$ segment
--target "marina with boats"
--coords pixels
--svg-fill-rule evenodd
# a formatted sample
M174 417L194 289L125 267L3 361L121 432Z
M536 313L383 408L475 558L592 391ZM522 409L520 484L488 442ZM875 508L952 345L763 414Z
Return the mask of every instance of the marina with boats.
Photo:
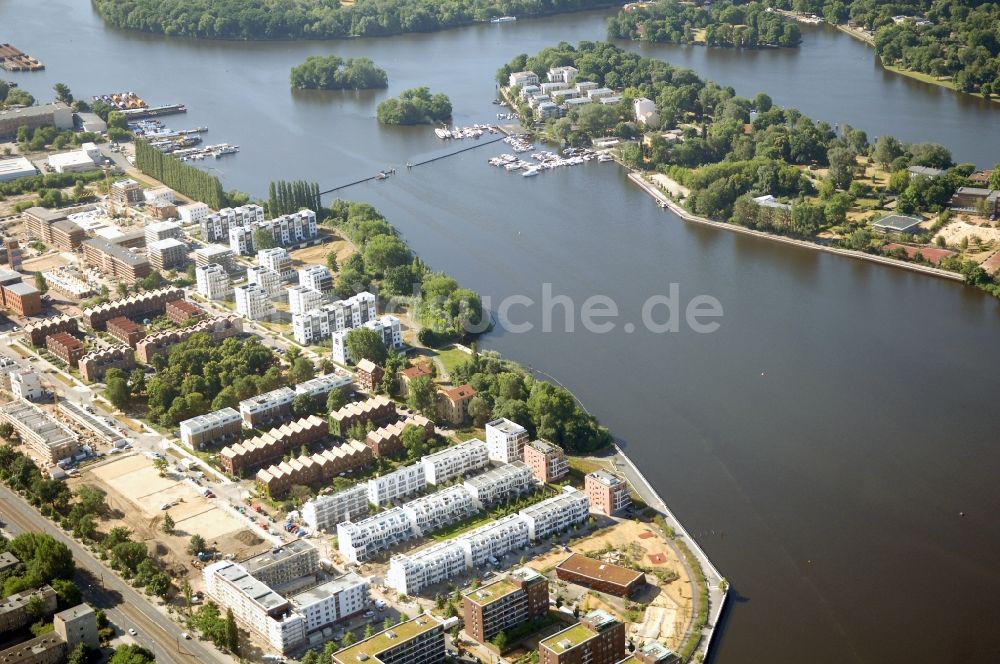
M597 151L587 148L576 148L570 147L563 150L561 156L558 152L544 150L532 153L530 157L532 162L516 155L535 150L535 146L520 136L509 136L502 140L508 143L515 154L506 153L499 156L488 159L489 164L509 172L520 171L523 178L536 176L545 171L570 166L577 166L595 161L603 163L614 161L610 153Z

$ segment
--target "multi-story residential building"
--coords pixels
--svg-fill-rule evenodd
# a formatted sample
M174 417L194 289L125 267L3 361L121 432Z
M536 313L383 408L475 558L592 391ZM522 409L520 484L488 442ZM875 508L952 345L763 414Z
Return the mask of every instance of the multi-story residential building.
M86 353L86 347L79 339L66 332L58 332L58 333L48 336L46 340L46 349L71 368L77 368L80 358Z
M183 266L188 261L188 246L183 242L174 238L168 238L147 244L147 253L150 265L155 269L163 271Z
M116 368L128 372L136 366L133 348L125 347L107 347L99 350L95 350L85 354L79 359L79 370L84 382L101 382L109 369Z
M424 614L411 620L399 624L334 653L332 657L332 664L357 664L361 662L369 662L373 664L438 664L445 660L446 654L444 628L442 622L429 614Z
M501 631L508 631L530 621L543 619L547 616L549 605L548 579L529 567L522 567L509 573L506 577L463 593L464 631L477 642L484 644L490 641Z
M476 506L468 492L462 486L453 486L410 501L402 505L403 510L411 522L416 537L423 536L430 534L468 517L478 510Z
M399 372L399 386L400 396L404 399L408 397L410 383L414 380L421 377L433 377L433 373L428 363L424 362L420 362Z
M232 283L227 271L221 264L214 263L196 268L196 289L199 294L210 300L225 300L233 294Z
M427 487L424 466L419 462L408 466L404 466L384 475L368 479L368 497L370 503L379 506L416 494Z
M278 274L280 279L286 281L290 279L294 276L294 271L292 267L292 260L286 249L282 247L275 247L257 251L258 264Z
M210 209L207 204L199 202L177 206L178 217L181 221L186 224L196 223L200 224L210 213Z
M342 522L337 525L337 539L339 551L342 557L349 562L358 563L365 561L392 547L413 537L413 525L401 507L394 507L357 522Z
M71 457L79 452L81 445L77 434L53 418L45 411L27 401L12 401L0 407L0 421L6 421L12 425L20 440L40 458L53 465L63 459Z
M58 598L56 592L48 585L43 585L42 587L13 594L0 601L0 633L5 633L22 628L41 618L32 616L32 605L39 605L42 611L42 617L49 617L56 611Z
M386 584L402 595L415 595L430 586L455 577L467 570L464 552L453 540L436 544L413 554L401 554L392 556L386 577Z
M40 207L30 207L22 213L25 220L25 231L28 238L32 238L40 241L46 244L52 244L51 226L58 221L67 219L67 215L63 212Z
M294 540L289 543L259 554L245 560L240 563L249 574L259 581L269 586L280 586L301 577L315 574L319 568L319 552L312 544L304 540Z
M90 649L96 649L100 648L100 642L96 612L92 607L86 604L79 604L55 614L53 618L53 630L56 636L66 643L67 652L71 652L78 644L83 643Z
M126 344L132 348L135 348L137 344L144 336L145 332L142 326L123 316L118 316L106 321L106 330L110 336Z
M248 284L234 288L234 295L237 313L245 318L256 320L267 318L275 313L275 308L266 289L256 284Z
M274 243L278 247L290 247L310 243L318 238L318 231L315 211L304 209L298 212L255 223L255 229L267 230L271 233Z
M463 485L479 509L487 509L496 505L510 501L534 490L535 486L531 470L523 462L517 461L512 463L499 466L482 474L466 479Z
M71 299L81 299L95 294L94 285L82 279L82 274L73 266L65 266L42 272L43 277L49 290Z
M490 459L504 463L510 463L523 459L523 447L528 440L527 429L505 418L501 418L490 422L486 424L486 433Z
M328 424L324 419L313 415L278 427L249 440L233 444L222 449L219 454L219 466L229 474L240 476L247 469L275 462L289 452L298 450L303 445L307 446L326 437L328 433Z
M158 241L169 239L181 240L182 236L181 226L175 222L167 221L161 221L146 226L144 230L146 243L147 247Z
M406 452L402 442L402 435L408 425L423 428L428 437L432 436L435 431L434 423L422 415L417 414L410 416L403 420L388 424L368 432L364 442L369 447L376 458L401 456Z
M22 399L28 401L36 401L41 399L44 395L45 391L41 384L40 378L37 372L30 370L17 370L9 372L10 391L16 399Z
M569 470L564 451L559 447L547 441L541 440L535 440L526 444L523 450L524 462L531 470L536 480L542 484L546 484L557 481L567 475Z
M163 186L143 190L143 196L144 200L147 204L164 203L173 203L176 199L176 195L174 191L168 187Z
M512 72L508 78L508 85L511 87L521 87L529 85L538 85L539 81L538 75L532 71Z
M582 554L573 553L556 566L556 574L558 579L590 588L597 591L611 594L621 597L629 597L645 586L646 580L643 572L589 557Z
M67 219L55 221L51 226L51 233L52 243L59 249L66 251L73 251L79 247L87 237L86 233L83 228L74 222Z
M204 317L206 313L202 308L187 300L181 299L168 302L165 308L165 314L168 320L179 325L186 325L197 319Z
M220 342L224 339L242 334L242 319L232 314L200 321L187 327L178 329L168 330L150 335L140 340L136 345L136 353L138 360L148 365L155 356L168 352L172 347L196 334L206 334L215 342Z
M384 369L365 357L357 363L355 373L357 381L363 390L370 392L376 391L381 385L384 375Z
M250 256L254 254L254 226L243 226L241 227L231 227L228 232L228 245L230 249L235 256Z
M627 484L623 478L604 470L598 470L585 475L585 492L589 501L591 511L608 516L615 514L631 505L631 500Z
M151 266L149 261L146 257L135 254L126 248L103 239L97 238L91 238L82 243L85 262L96 269L126 284L131 284L149 275L151 271Z
M602 609L595 609L584 615L578 623L542 640L539 644L539 664L615 664L625 656L625 628L624 624Z
M224 609L232 609L235 618L280 653L285 653L303 644L306 639L306 621L303 616L293 611L290 603L266 585L253 577L240 565L226 560L208 565L203 572L206 593Z
M219 264L228 272L234 271L234 256L232 251L229 247L218 244L209 244L196 250L194 254L196 267L202 267L212 264Z
M550 82L559 82L567 84L571 83L580 71L576 68L571 66L557 66L549 69L547 73L547 80Z
M266 294L268 298L276 298L281 291L281 278L279 273L261 265L248 267L246 273L248 284L256 285L262 288Z
M96 331L104 331L108 320L122 316L133 319L142 318L152 318L165 313L167 302L184 299L184 290L177 288L168 287L142 293L89 308L83 311L83 318L86 326Z
M31 285L21 282L5 285L0 290L4 306L12 313L17 316L34 316L40 313L42 309L41 293L38 289Z
M43 346L47 337L58 332L79 333L78 319L64 314L34 322L25 326L23 331L25 337L33 346L38 347Z
M376 319L368 321L362 325L379 334L385 346L390 349L399 349L403 346L400 320L394 316L384 315ZM341 330L332 333L332 357L335 362L346 364L353 362L346 344L346 338L349 330Z
M263 208L257 205L250 204L234 208L224 208L213 214L206 214L200 221L202 239L208 242L228 242L230 228L248 226L253 223L262 222L264 218Z
M21 269L23 262L23 253L19 241L7 237L2 244L2 250L6 255L6 262L13 270L17 271Z
M632 653L624 659L617 664L680 664L681 660L679 656L664 645L658 642L653 641L645 644L639 647Z
M425 470L426 483L435 485L479 471L489 465L488 449L486 443L477 439L471 439L464 442L425 456L421 460Z
M335 370L334 372L322 375L297 384L294 388L296 395L306 394L312 397L320 403L325 404L329 393L337 389L341 389L353 385L353 378L349 373L339 370Z
M298 270L299 284L305 287L318 292L323 293L331 291L334 285L333 276L329 269L322 265L310 265L306 267Z
M358 424L364 425L373 424L391 419L396 417L396 407L394 402L384 395L378 395L360 402L353 402L330 414L329 419L332 431L335 435L346 436L351 427Z
M437 412L439 418L460 426L468 419L468 404L476 394L476 390L466 383L449 389L439 388L437 394Z
M367 495L367 485L359 484L331 494L318 496L304 503L300 511L303 520L311 529L328 532L334 530L338 524L347 521L352 521L368 516L369 512L369 505Z
M347 299L335 301L307 311L292 317L293 335L297 342L304 345L313 344L330 337L336 332L356 328L376 318L376 297L368 292L362 292Z
M323 295L319 292L301 285L295 285L287 288L289 307L289 312L294 316L303 316L308 312L321 306L323 302Z
M309 485L319 483L327 483L335 477L351 473L369 466L373 459L370 450L359 441L349 441L339 446L311 455L301 456L258 471L255 478L259 487L273 497L277 497L287 492L294 485Z
M531 541L536 541L585 521L589 513L589 504L586 494L571 487L565 487L563 492L557 496L547 499L521 510L518 514L526 521L528 528L528 534Z
M292 403L296 395L293 389L284 386L268 392L239 402L239 411L245 427L253 429L261 426L285 421L291 418L292 412Z
M238 439L242 431L242 420L239 412L232 408L227 407L219 410L182 421L179 425L180 437L182 442L189 447L196 450L204 449L209 446Z
M111 183L110 196L113 203L119 206L133 206L138 204L144 202L143 188L141 184L132 179L128 178Z
M294 610L305 618L307 634L363 612L367 608L369 601L369 580L355 573L350 572L288 597Z
M467 568L482 567L492 558L498 560L503 556L512 551L526 547L529 542L527 523L520 515L514 514L495 520L457 537L456 541L465 553Z

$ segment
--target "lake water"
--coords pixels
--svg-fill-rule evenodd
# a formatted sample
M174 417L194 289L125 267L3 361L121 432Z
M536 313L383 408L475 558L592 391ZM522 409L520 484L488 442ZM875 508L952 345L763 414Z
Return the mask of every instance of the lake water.
M226 185L264 196L268 180L315 179L326 189L396 166L400 175L344 190L344 197L371 202L385 212L421 257L497 303L511 295L527 295L539 304L512 309L511 318L536 325L531 333L491 333L483 344L556 377L606 423L731 583L735 592L712 659L720 663L1000 662L997 550L1000 545L997 422L993 412L1000 356L998 303L958 284L683 223L660 209L614 165L597 163L526 179L488 167L484 160L504 150L488 146L406 172L403 164L449 150L424 128L380 128L373 118L376 102L407 87L426 85L451 97L459 124L493 120L494 70L519 52L532 53L554 42L604 38L603 13L591 13L390 39L337 42L249 43L175 40L106 30L86 2L0 0L0 26L14 26L3 37L47 64L46 72L9 76L44 100L57 80L68 83L77 95L133 89L153 103L184 102L190 113L167 120L174 127L209 125L208 141L239 143L242 153L207 165ZM867 47L832 29L808 29L800 51L739 52L624 43L625 47L687 67L749 96L760 90L817 118L951 147L957 159L989 166L1000 159L999 107L881 71ZM288 70L308 54L368 55L389 72L390 90L364 93L293 93L287 86ZM682 306L699 294L715 297L725 310L716 333L625 331L649 297L668 293L676 283ZM621 312L612 333L582 331L578 315L584 300L595 293L612 297ZM575 332L541 330L543 284L575 301Z

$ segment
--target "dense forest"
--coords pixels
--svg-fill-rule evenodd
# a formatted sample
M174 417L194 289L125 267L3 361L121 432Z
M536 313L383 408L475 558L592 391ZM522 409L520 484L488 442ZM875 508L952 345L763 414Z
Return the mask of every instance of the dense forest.
M170 35L230 39L279 39L302 38L328 39L367 36L384 36L417 32L427 32L485 21L498 14L528 17L612 6L618 3L612 0L454 0L447 2L436 0L359 0L345 6L335 0L92 0L94 7L106 22L116 27Z
M376 114L379 123L391 125L411 125L444 122L450 120L452 113L452 105L448 97L442 93L431 94L426 86L403 91L398 98L390 98L377 105Z
M801 33L795 22L757 2L746 3L735 0L722 0L702 6L677 0L660 0L655 3L627 6L608 22L608 37L678 44L703 43L710 46L748 48L797 46L801 40Z
M144 141L137 140L135 144L136 152L136 168L189 198L200 201L217 210L225 206L227 199L218 178L185 163L150 146Z
M301 89L350 90L385 88L389 85L386 70L376 67L373 61L367 58L349 58L345 60L337 56L310 56L302 63L291 69L290 82L293 87Z
M832 24L851 24L873 32L876 52L885 64L941 78L950 78L961 91L992 95L1000 92L1000 3L982 0L898 0L887 2L883 0L770 0L770 4L780 8L819 14Z

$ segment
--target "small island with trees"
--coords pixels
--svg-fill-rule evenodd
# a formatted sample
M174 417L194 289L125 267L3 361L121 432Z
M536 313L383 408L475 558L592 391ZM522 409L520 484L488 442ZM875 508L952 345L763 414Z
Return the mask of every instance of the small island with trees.
M420 87L402 91L398 98L390 98L380 103L377 108L377 118L379 123L390 125L408 125L440 123L450 121L452 114L452 105L448 97L442 93L431 94L427 87Z
M384 70L376 66L372 60L367 58L352 58L344 59L334 55L328 56L309 56L300 64L291 68L290 81L293 88L300 89L344 90L379 89L388 87L388 76Z

